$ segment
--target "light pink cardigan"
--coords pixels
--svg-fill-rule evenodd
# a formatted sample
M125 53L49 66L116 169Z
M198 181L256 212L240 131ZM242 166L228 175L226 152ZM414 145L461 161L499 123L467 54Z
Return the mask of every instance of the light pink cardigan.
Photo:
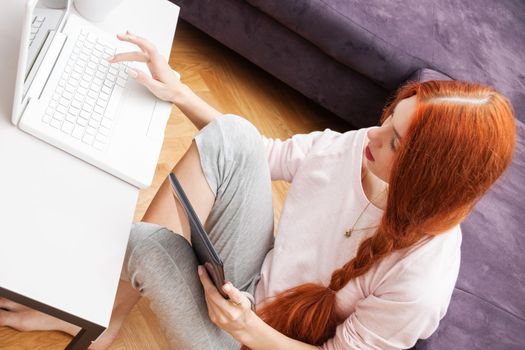
M314 282L328 285L332 272L354 257L361 241L373 234L373 229L356 232L349 238L344 237L345 230L351 227L368 202L361 185L361 163L367 128L341 134L328 129L323 132L316 132L306 135L297 135L285 141L263 138L270 167L272 180L283 180L291 182L278 227L275 245L265 258L255 296L258 305L264 303L264 299L289 288L307 282ZM460 261L461 232L459 226L407 250L393 253L364 275L351 281L337 293L337 309L345 321L338 326L335 336L323 345L321 349L399 349L412 347L419 338L427 338L435 331L441 318L445 315L458 274ZM361 217L355 227L359 228L377 225L383 212L371 204Z

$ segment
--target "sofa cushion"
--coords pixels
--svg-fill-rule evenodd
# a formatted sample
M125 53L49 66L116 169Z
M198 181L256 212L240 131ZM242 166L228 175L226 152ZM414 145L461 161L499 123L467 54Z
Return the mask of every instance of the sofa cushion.
M452 298L446 317L447 322L442 322L434 334L426 341L419 341L414 348L418 350L435 350L474 349L523 350L525 342L525 320L521 319L510 313L502 311L499 307L462 290L455 289Z
M481 298L487 302L500 308L502 312L507 312L522 320L525 320L525 236L524 232L525 224L525 125L517 120L517 130L518 134L516 148L513 161L510 167L485 196L477 203L476 207L461 226L463 231L462 260L458 282L456 287Z
M438 2L430 0L395 1L373 0L246 0L246 1L314 44L334 59L370 78L389 90L393 90L418 68L430 67L456 79L473 81L493 85L513 102L518 119L525 121L525 67L523 37L525 30L525 2L512 0L495 1L491 0L468 1L452 0Z
M442 319L437 332L428 339L417 342L416 349L497 349L511 350L525 349L525 253L525 236L522 230L525 226L525 125L517 120L517 142L512 164L505 173L482 198L461 226L463 233L462 256L458 280L446 316Z

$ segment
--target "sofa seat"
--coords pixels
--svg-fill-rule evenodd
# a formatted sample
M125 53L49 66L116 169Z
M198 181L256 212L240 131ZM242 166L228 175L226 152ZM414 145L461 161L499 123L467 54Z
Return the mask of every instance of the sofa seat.
M453 293L450 305L446 317L447 322L442 322L437 330L431 337L431 341L419 341L414 349L421 350L491 349L498 350L523 350L525 342L525 319L502 309L498 306L480 298L480 297L464 291L456 287Z

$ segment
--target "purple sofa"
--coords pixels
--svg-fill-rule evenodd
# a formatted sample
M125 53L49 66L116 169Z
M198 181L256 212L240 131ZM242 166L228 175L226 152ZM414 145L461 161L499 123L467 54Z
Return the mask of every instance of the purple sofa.
M525 34L525 2L518 0L392 0L169 0L181 6L182 18L276 77L347 121L356 128L375 124L387 96L418 69L430 68L458 80L469 80L492 85L509 97L517 111L518 119L525 121Z
M170 0L180 6L182 18L313 100L347 121L355 127L375 125L386 99L405 80L453 79L474 81L493 85L511 100L518 119L525 122L525 2L521 0L367 0ZM481 200L463 224L462 264L449 309L436 332L428 339L418 341L413 349L443 350L470 349L524 350L525 344L525 125L517 120L518 136L517 149L510 169Z

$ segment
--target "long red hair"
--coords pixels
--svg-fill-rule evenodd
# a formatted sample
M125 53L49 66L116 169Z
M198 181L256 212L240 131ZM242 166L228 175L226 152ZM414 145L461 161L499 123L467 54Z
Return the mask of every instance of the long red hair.
M510 164L515 142L515 124L512 109L508 100L491 87L458 81L431 81L422 83L408 83L400 88L394 98L383 110L382 120L386 119L401 100L416 95L416 108L407 133L398 148L391 172L386 209L375 234L361 243L355 257L333 272L329 286L312 283L304 284L284 291L268 301L256 313L272 327L291 338L314 345L320 345L334 336L337 325L344 320L337 319L335 308L335 294L351 280L366 273L372 266L394 251L407 248L426 238L439 234L460 223L479 199Z

